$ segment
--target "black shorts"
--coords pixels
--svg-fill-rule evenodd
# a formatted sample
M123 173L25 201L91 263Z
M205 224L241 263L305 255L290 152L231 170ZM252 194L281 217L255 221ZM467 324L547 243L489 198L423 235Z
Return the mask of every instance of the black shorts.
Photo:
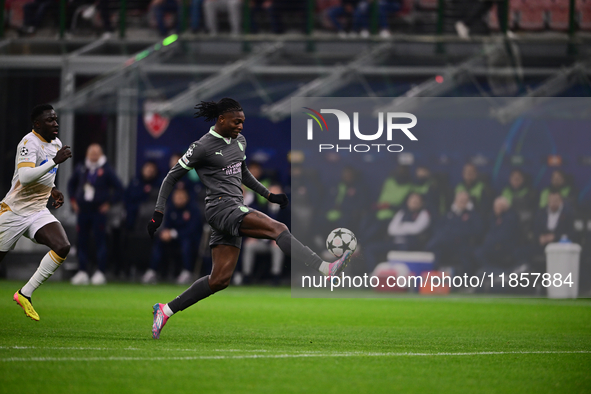
M218 245L230 245L241 249L242 238L239 233L240 226L243 220L244 216L253 211L252 209L245 206L242 198L230 197L219 197L206 203L205 210L205 217L207 221L212 228L209 245L211 246Z

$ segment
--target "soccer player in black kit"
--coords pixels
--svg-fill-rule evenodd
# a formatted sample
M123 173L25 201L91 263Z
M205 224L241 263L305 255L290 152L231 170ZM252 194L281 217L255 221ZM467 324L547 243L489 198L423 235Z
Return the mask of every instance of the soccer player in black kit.
M197 280L183 293L167 304L158 303L154 305L152 335L154 339L158 339L162 329L172 315L187 308L212 294L228 287L238 259L243 236L261 239L273 239L286 255L311 267L328 276L336 276L342 271L351 259L350 250L336 261L331 263L324 261L310 249L299 242L289 231L286 225L244 205L241 184L245 185L271 202L284 208L290 203L286 194L272 194L252 175L245 164L247 143L242 133L245 117L239 102L229 98L225 98L217 102L202 102L195 107L197 111L195 117L204 117L206 121L216 120L216 124L201 138L192 144L174 167L168 173L162 184L153 216L148 225L148 231L151 238L162 222L166 201L176 182L190 170L195 169L206 188L205 216L212 229L210 244L213 264L212 273Z

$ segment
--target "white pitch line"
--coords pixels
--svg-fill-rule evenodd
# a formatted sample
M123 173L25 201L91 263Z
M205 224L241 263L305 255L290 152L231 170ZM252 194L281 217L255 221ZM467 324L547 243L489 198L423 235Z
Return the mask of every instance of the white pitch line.
M76 362L81 361L180 361L203 360L228 360L251 359L273 359L296 358L320 358L337 357L341 358L350 357L422 357L445 356L469 356L492 355L517 355L540 354L591 354L591 351L516 351L512 352L475 352L453 353L449 352L445 353L414 353L410 352L400 353L372 353L356 352L334 353L311 353L289 354L270 354L205 356L167 357L119 357L115 356L111 357L22 357L0 358L0 362L31 362L36 361L41 362L72 361Z
M137 351L168 351L191 352L203 352L205 349L177 349L173 348L163 349L133 348L129 347L125 348L112 348L90 347L48 347L26 346L0 346L0 349L13 350L73 350L80 351L78 350L103 351L120 351L124 350ZM247 352L251 353L256 352L268 352L268 350L261 349L253 350L227 349L212 349L206 351L219 352Z

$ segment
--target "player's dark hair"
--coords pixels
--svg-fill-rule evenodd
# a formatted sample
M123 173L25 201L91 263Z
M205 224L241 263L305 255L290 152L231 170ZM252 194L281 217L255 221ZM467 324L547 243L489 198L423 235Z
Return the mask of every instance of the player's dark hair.
M40 115L45 111L48 110L53 110L54 108L49 104L41 104L34 107L31 112L31 121L34 122L38 117Z
M195 108L197 111L194 115L195 118L204 117L206 121L210 121L215 120L221 115L227 112L243 111L240 105L237 101L230 98L222 98L219 102L209 101L201 101L201 103L196 105Z

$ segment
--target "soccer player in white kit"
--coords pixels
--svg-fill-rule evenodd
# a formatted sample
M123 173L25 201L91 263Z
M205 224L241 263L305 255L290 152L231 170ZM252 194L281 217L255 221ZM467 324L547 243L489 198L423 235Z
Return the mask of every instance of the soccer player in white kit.
M24 136L18 145L15 160L15 169L10 191L0 203L0 263L23 235L34 242L48 246L50 250L42 259L38 269L27 283L15 293L13 298L23 309L26 315L36 321L40 319L31 302L32 293L37 288L58 269L69 253L70 244L62 226L46 207L49 195L54 199L53 207L58 208L63 205L64 196L54 185L58 165L72 157L70 146L63 146L57 136L59 127L57 121L57 116L52 106L47 103L35 107L30 114L34 130Z

